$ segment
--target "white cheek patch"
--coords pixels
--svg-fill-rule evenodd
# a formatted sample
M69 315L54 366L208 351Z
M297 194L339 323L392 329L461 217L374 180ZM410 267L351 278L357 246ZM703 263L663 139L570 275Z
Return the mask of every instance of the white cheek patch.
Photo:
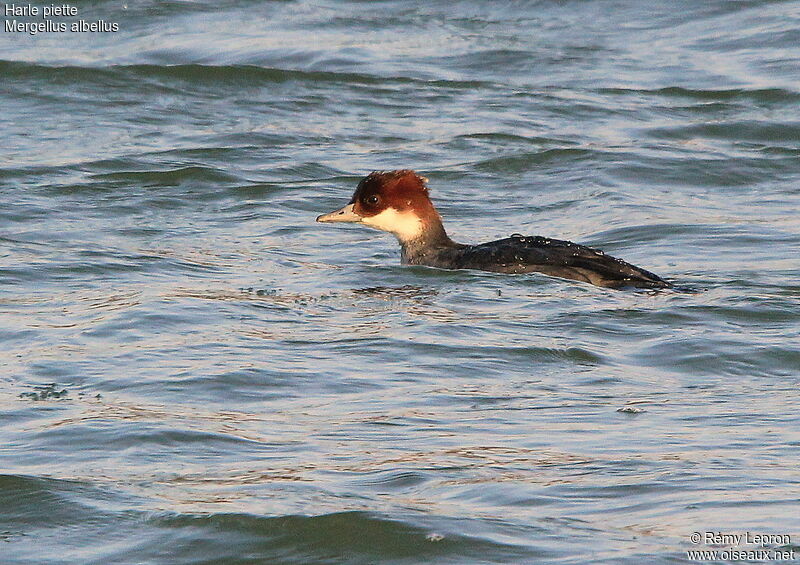
M397 236L399 240L404 241L412 240L418 238L422 233L422 223L419 217L413 212L399 212L393 208L388 208L377 215L363 218L361 223L383 231L391 232Z

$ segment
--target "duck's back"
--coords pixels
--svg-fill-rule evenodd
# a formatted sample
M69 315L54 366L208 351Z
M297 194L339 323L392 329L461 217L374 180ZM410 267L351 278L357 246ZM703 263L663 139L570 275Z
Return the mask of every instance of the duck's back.
M470 245L451 250L450 256L451 268L463 268L508 273L519 273L538 272L553 276L587 282L599 286L614 288L629 286L645 288L664 288L672 286L653 273L630 264L622 260L605 254L601 251L567 241L535 236L515 236L478 245Z

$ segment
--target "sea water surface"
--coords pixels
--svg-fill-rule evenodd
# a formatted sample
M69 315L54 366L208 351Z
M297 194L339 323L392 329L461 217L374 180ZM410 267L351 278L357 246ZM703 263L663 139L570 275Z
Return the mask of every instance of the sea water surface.
M50 20L117 23L119 32L0 32L0 563L9 564L594 563L696 563L687 550L763 550L800 553L800 31L800 1L712 0L701 2L577 1L148 1L72 0L79 14ZM361 227L314 224L315 216L346 204L359 178L373 169L413 168L426 176L452 238L471 244L520 233L568 239L597 247L677 282L694 292L614 291L533 274L519 276L403 267L393 237ZM767 544L693 542L692 533L780 534Z

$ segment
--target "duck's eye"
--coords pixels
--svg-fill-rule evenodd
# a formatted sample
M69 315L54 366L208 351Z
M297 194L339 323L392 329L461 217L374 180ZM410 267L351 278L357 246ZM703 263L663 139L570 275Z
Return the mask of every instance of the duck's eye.
M376 195L370 195L366 200L368 204L372 204L373 205L378 203L379 201L379 197Z

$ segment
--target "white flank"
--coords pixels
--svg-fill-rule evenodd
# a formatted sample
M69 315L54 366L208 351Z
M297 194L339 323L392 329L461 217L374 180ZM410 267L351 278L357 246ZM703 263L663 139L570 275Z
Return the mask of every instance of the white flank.
M408 241L418 238L422 233L422 223L419 217L413 212L399 212L393 208L389 208L374 216L362 218L361 223L378 229L392 233L401 241Z

